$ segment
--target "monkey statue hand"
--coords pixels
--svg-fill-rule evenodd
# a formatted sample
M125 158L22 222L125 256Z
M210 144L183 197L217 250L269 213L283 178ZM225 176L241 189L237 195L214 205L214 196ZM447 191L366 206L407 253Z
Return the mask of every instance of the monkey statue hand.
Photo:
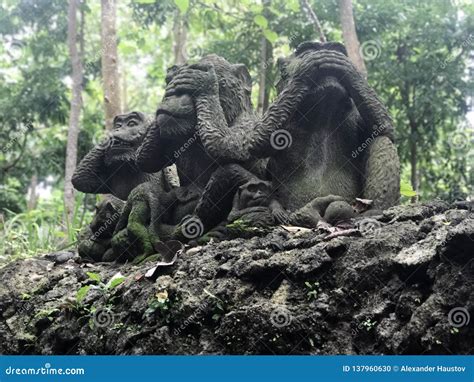
M167 86L165 95L177 93L185 93L195 97L203 95L214 94L219 94L219 85L216 73L213 64L195 64L181 68L176 75Z
M272 215L277 223L282 224L288 224L290 220L289 214L277 200L272 200L270 203L269 207Z
M305 79L309 79L316 87L320 80L326 77L335 77L346 90L354 102L355 106L363 119L366 125L371 126L378 132L378 135L386 135L393 141L393 125L387 110L361 73L355 67L347 56L341 52L323 49L318 51L311 51L305 54L299 59L300 63L293 74L295 81L303 82Z
M343 85L349 86L353 80L359 80L363 78L347 56L340 52L324 49L317 51L310 51L300 58L300 63L292 76L296 79L309 78L316 82L317 80L326 75L331 75L337 77Z

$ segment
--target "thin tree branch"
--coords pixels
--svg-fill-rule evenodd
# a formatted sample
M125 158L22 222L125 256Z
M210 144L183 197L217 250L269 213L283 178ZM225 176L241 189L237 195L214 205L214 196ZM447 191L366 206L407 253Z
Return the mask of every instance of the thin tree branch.
M321 42L326 42L327 40L323 31L320 23L318 18L315 13L308 1L309 0L300 0L301 8L305 11L306 15L309 20L313 25L317 34L319 35L319 38Z

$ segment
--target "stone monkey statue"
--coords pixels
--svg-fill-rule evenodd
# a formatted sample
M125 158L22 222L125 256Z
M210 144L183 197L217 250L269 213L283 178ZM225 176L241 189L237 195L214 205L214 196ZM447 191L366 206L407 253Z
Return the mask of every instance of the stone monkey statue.
M111 252L110 242L116 225L124 205L123 201L111 195L108 195L96 205L96 211L93 219L90 224L84 227L79 234L78 241L78 252L81 257L93 261L101 261L111 256Z
M156 192L153 182L145 182L137 187L131 192L116 226L111 243L113 251L114 260L123 261L130 260L142 254L149 255L156 252L155 248L156 242L170 240L174 233L176 225L186 216L192 213L201 194L201 190L192 186L175 188L167 192Z
M175 81L193 65L184 65L170 67L166 79L166 93L157 110L155 123L150 127L138 152L137 163L140 169L147 172L156 172L170 164L175 163L179 174L181 187L192 183L203 188L207 185L209 179L216 169L220 167L213 156L207 152L202 143L201 133L198 128L198 118L216 118L212 110L197 110L200 105L196 102L194 95L189 92L180 90L180 84ZM197 65L212 66L216 77L216 96L212 100L220 110L224 119L229 126L238 126L244 121L252 121L256 119L251 102L251 78L245 66L240 64L232 64L218 55L209 55L202 58ZM192 80L198 86L207 86L207 81L201 82L202 77L198 71L198 76Z
M238 188L234 195L232 209L226 220L210 231L206 236L210 238L222 240L223 239L235 236L233 232L235 228L230 228L233 222L238 225L242 224L242 228L246 227L251 228L265 228L275 226L279 224L288 224L290 218L288 213L274 197L272 193L273 188L270 182L259 179L255 177L253 177ZM238 227L236 234L240 234Z
M150 126L138 152L137 163L141 169L151 172L159 171L165 166L175 163L180 180L181 187L164 192L154 192L148 183L144 183L133 190L128 198L113 238L112 245L119 261L126 260L143 253L148 254L154 252L154 244L160 240L166 240L170 238L177 224L187 215L192 213L209 178L218 167L217 162L203 149L196 126L196 113L194 101L188 94L173 91L173 79L185 65L171 67L168 71L166 81L167 85L166 94L157 109L155 121ZM244 66L231 64L214 54L201 59L202 63L212 63L216 68L221 84L219 101L224 109L227 121L235 123L243 118L255 118L251 107L250 94L251 79ZM226 217L232 205L232 194L224 198L227 212L221 214L220 222Z
M80 162L73 176L72 181L74 187L80 191L88 193L109 193L123 200L127 200L128 206L134 203L128 199L133 189L139 188L133 194L137 201L134 211L139 211L146 204L145 200L152 195L166 192L180 185L179 180L172 168L168 167L159 172L152 174L148 174L138 169L135 163L137 149L141 143L151 121L141 112L131 112L127 114L119 115L114 118L113 129L105 140L93 148ZM103 256L107 250L116 225L119 220L118 215L110 224L106 240L101 243L98 237L92 242L82 235L79 241L79 253L96 261L103 260L99 254L101 248L103 247ZM99 218L102 210L107 211L109 203L100 204L94 219ZM118 256L108 253L104 257L109 260ZM147 242L146 237L140 236L141 241ZM149 212L143 212L144 217ZM116 200L113 205L118 206ZM132 225L134 229L137 225Z
M393 141L393 127L388 113L374 92L350 62L343 45L335 43L302 43L288 59L279 61L282 80L278 83L279 95L260 120L241 120L239 124L229 125L217 100L219 86L213 65L199 65L191 66L180 72L173 81L175 91L185 92L195 98L199 135L204 147L219 163L252 163L255 158L270 157L267 168L268 179L272 180L274 191L284 207L293 212L305 206L305 212L310 211L314 199L334 195L334 201L344 200L349 203L357 197L374 200L374 208L383 209L396 204L399 198L399 160ZM229 188L228 174L223 169L220 174L211 178L197 207L195 213L207 227L213 225L216 212L215 200L220 200ZM232 177L233 181L243 184L245 177Z
M227 219L228 223L240 219L252 226L271 226L288 222L289 217L287 213L278 201L274 197L272 193L273 188L270 182L257 179L253 179L239 187L235 194L232 209Z
M207 152L202 143L199 129L198 118L215 118L214 113L207 112L195 100L192 94L175 89L175 79L192 64L170 67L166 80L167 86L164 98L157 110L155 124L151 126L139 150L137 161L139 167L145 171L152 172L157 171L170 164L175 163L179 174L181 186L186 187L192 186L199 188L202 194L211 177L221 179L224 172L229 175L225 179L239 178L239 181L220 182L223 197L215 201L217 211L211 218L216 225L226 218L232 207L233 196L239 184L243 184L252 177L264 175L264 161L254 160L248 163L221 165L211 154ZM212 65L215 71L217 89L212 101L218 105L224 119L229 126L237 126L243 123L252 124L256 117L251 104L251 78L245 66L240 64L232 64L217 55L209 55L199 60L199 65ZM207 82L201 83L201 75L194 82L207 86Z

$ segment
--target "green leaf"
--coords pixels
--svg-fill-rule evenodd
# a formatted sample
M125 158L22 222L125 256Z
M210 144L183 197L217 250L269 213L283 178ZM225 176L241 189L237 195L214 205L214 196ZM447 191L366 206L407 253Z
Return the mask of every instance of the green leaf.
M264 29L266 29L268 25L268 20L262 15L256 15L253 20L259 26Z
M189 0L174 0L176 6L177 6L181 13L185 13L188 10L189 6Z
M142 4L151 4L155 3L156 0L134 0L135 3Z
M288 8L289 9L294 12L299 12L300 8L300 4L299 4L298 0L287 0L286 3L285 3Z
M90 279L99 283L101 282L101 278L99 274L91 272L86 272L88 276Z
M252 4L250 7L250 11L253 13L257 14L262 12L263 8L263 5L259 4Z
M278 34L273 31L267 29L263 31L263 33L265 37L269 42L273 44L278 38Z
M108 289L113 289L117 286L121 284L125 279L125 277L117 277L111 281L109 286Z
M408 197L413 197L417 195L416 191L414 191L410 183L406 182L402 180L400 184L400 191L401 195Z
M81 287L77 292L76 297L76 301L79 303L83 301L87 294L90 288L90 285L88 285Z
M124 42L119 45L119 48L120 52L126 55L128 54L132 54L136 53L137 49L137 46L133 43L128 42Z

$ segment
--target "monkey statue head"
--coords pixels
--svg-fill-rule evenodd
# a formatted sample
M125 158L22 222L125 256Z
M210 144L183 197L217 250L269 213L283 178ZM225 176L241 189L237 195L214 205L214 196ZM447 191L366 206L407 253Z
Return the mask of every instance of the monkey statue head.
M192 141L194 147L200 145L199 136L197 132L197 116L194 99L191 94L177 92L173 90L172 83L173 78L183 69L190 65L185 64L174 66L168 69L166 80L167 88L165 96L157 109L155 122L148 131L146 136L139 150L137 160L138 166L145 172L156 172L166 165L174 164L178 158L174 154L188 142ZM198 61L198 65L212 65L215 70L219 84L219 99L228 124L231 125L242 112L252 112L251 95L251 78L245 66L240 64L232 64L223 58L213 54L204 57ZM186 151L185 156L191 156L191 152Z
M271 209L272 197L272 183L258 179L252 179L239 187L234 197L232 209L227 218L227 222L233 222L240 220L253 227L261 227L263 228L273 226L277 223Z
M106 146L107 150L104 159L106 166L121 166L125 163L134 164L137 150L140 145L151 122L151 119L141 112L134 111L126 114L117 115L113 121L113 128L106 139L102 144Z
M224 111L227 122L229 126L233 124L235 118L243 112L248 111L252 109L251 97L252 81L251 77L246 66L242 64L232 64L223 58L215 54L211 54L204 57L200 60L200 64L213 66L217 75L219 83L219 95L221 106Z
M78 191L96 194L111 194L125 201L131 190L139 184L152 179L158 179L162 176L158 174L148 174L140 171L136 165L136 158L137 150L143 139L151 119L142 113L134 111L129 113L116 116L113 122L113 128L108 134L107 138L93 147L81 161L76 168L72 178L72 184Z
M305 113L309 110L316 112L326 112L339 109L350 102L350 99L347 91L337 78L329 71L323 76L314 77L309 75L303 80L309 85L310 90L301 106L302 112ZM276 86L279 93L287 86L290 79L297 73L304 72L306 68L308 73L315 72L309 69L313 63L313 59L316 55L320 55L325 52L332 53L336 52L347 57L347 52L345 47L341 43L333 42L328 42L324 43L318 42L304 42L297 46L295 51L290 57L278 59L277 65L279 66L280 78Z
M272 187L271 182L255 179L248 182L239 187L235 197L234 208L241 210L252 207L268 207L270 203L272 194Z

